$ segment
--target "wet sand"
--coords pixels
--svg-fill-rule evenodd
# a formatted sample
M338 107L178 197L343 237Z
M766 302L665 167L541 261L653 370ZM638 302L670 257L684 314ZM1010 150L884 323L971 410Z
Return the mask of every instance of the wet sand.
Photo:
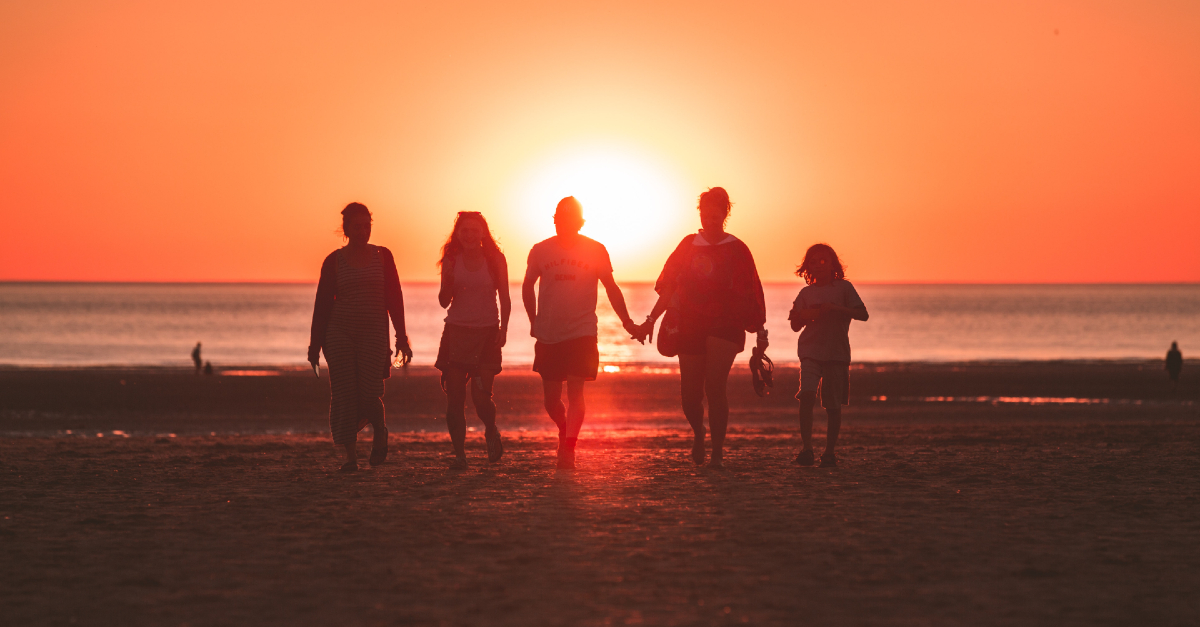
M299 376L195 379L188 373L105 371L0 371L0 429L9 434L81 424L103 433L0 438L0 614L5 624L194 625L276 624L421 625L798 624L1197 624L1200 616L1200 424L1193 392L1126 394L1124 404L863 401L847 408L839 469L795 467L794 407L780 392L766 401L737 394L725 469L692 466L671 375L610 375L589 390L598 409L580 446L578 471L553 470L554 441L527 388L536 381L513 374L505 420L508 453L500 464L486 464L480 432L469 434L471 468L450 471L435 398L414 399L429 377L417 372L391 386L390 406L394 453L384 466L344 475L319 419L292 413L326 399L302 396ZM951 365L855 374L859 400L896 388L898 396L1094 398L1091 379L1107 372L1136 392L1136 365L1043 365L970 367L957 381ZM42 386L91 391L33 411L20 403L47 392ZM101 394L120 378L140 392ZM161 428L179 428L176 437L141 435ZM214 429L218 435L194 435L180 427ZM195 383L209 386L205 394L182 393ZM240 398L243 415L228 408Z

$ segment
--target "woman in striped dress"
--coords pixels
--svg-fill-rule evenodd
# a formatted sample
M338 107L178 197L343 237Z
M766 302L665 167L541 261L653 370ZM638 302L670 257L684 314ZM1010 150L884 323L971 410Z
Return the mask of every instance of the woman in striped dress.
M442 372L441 382L448 399L446 419L455 455L454 468L465 468L465 416L466 385L469 380L477 417L484 423L489 462L498 462L503 454L501 436L496 423L496 406L492 399L492 388L495 375L501 371L502 348L505 344L511 308L506 260L496 243L482 214L478 212L460 212L438 262L441 272L440 305L448 308L436 365Z
M393 256L387 248L368 244L372 223L371 212L361 203L351 203L342 210L342 230L349 243L327 256L323 263L314 307L308 362L317 367L320 353L324 351L330 377L331 397L329 421L334 444L345 447L346 461L340 470L346 472L357 470L357 433L369 423L374 427L374 442L369 462L373 466L383 463L387 456L388 437L382 400L385 379L390 376L391 354L388 344L388 325L389 315L396 334L396 352L402 365L413 357L405 330L403 297Z

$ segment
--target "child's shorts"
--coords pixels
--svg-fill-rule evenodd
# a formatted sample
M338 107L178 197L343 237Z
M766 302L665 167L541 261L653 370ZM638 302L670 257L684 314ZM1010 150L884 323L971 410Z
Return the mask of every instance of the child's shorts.
M800 389L798 394L805 392L815 392L819 394L822 406L827 409L848 404L848 383L849 362L816 360L807 358L801 360L800 379Z

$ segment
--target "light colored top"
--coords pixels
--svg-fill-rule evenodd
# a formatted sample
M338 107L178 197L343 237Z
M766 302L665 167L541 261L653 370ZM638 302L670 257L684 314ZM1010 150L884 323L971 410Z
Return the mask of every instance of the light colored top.
M474 271L468 270L461 254L454 261L452 299L445 319L446 323L475 328L493 328L499 326L499 312L495 284L485 259L481 263L480 268Z
M713 246L714 244L710 243L699 231L693 238L692 243L695 246ZM731 234L726 233L724 238L715 245L721 245L734 242L740 240Z
M603 244L581 235L576 245L569 249L560 246L558 235L533 245L529 254L526 275L526 281L539 280L537 310L533 326L534 337L545 344L598 335L596 310L599 278L613 273L609 255Z
M846 362L851 362L851 351L848 336L851 319L847 314L823 312L816 321L807 324L802 330L798 339L798 356L801 360L806 359ZM849 308L866 307L851 283L846 280L835 279L827 286L808 285L801 290L794 302L789 319L797 316L800 309L812 308L817 304L831 303Z

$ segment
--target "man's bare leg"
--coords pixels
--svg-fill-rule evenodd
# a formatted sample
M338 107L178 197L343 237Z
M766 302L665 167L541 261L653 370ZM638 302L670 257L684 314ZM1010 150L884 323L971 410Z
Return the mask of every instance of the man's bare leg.
M559 468L566 469L574 469L574 452L585 415L584 389L585 379L577 376L568 376L567 385L568 405L566 415L566 427L564 436L560 447Z
M558 427L560 441L565 437L567 422L567 409L562 400L562 392L563 382L543 379L544 406L550 418Z

